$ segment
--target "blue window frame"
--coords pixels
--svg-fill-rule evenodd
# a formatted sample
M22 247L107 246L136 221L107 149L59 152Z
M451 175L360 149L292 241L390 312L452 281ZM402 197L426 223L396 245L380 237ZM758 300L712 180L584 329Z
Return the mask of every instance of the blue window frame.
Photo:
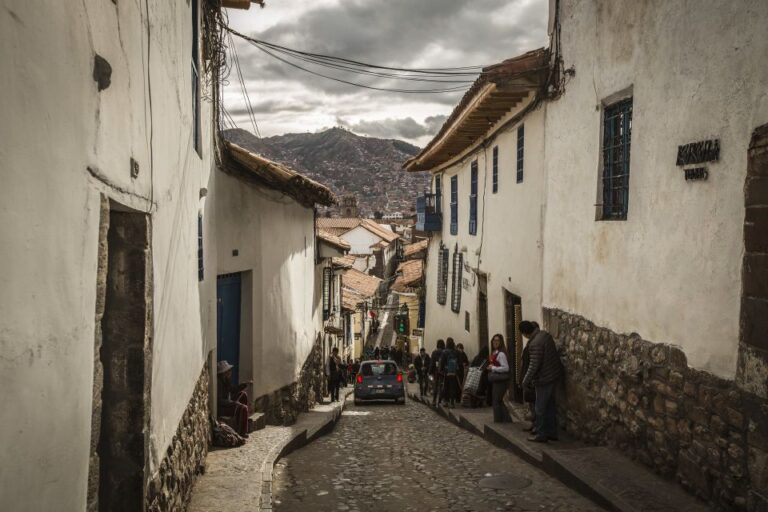
M450 217L450 232L453 236L458 234L458 176L451 176L451 190Z
M203 282L204 278L204 265L203 242L203 217L201 213L198 216L197 230L198 240L197 254L198 258L198 280Z
M602 191L602 220L626 220L628 208L628 199L630 164L630 157L632 114L633 103L632 97L606 107L604 111L603 142L602 152L603 162Z
M436 213L442 213L442 181L440 175L435 175L435 197L436 201L435 203L436 209Z
M516 183L523 183L524 169L524 125L518 126L517 135L517 143L516 178Z
M497 194L498 188L498 146L494 146L493 151L493 155L492 178L492 192Z
M469 226L469 235L476 235L477 231L477 203L478 181L478 163L476 159L471 165L471 182L470 199Z

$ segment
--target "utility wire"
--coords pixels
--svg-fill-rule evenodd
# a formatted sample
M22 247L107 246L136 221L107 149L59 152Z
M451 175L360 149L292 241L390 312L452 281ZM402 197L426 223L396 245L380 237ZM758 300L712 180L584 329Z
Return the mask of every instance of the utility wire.
M229 40L234 64L240 85L247 113L255 134L260 138L260 134L252 104L246 88L244 79L234 41L231 34L229 34Z

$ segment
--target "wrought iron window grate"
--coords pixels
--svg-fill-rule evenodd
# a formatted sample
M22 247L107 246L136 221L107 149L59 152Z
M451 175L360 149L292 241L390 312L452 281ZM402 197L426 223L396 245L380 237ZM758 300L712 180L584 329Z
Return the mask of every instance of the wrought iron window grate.
M499 181L498 172L498 146L494 146L493 151L492 177L492 192L497 194L498 190L498 185Z
M603 150L602 148L603 164L602 189L602 218L608 220L623 220L627 219L629 182L632 115L632 97L605 108L604 117Z
M451 176L451 200L450 207L451 211L450 228L450 232L453 236L458 234L458 176Z
M438 272L437 295L437 300L438 304L445 305L447 301L448 269L449 251L447 247L441 245L438 254Z
M436 204L435 202L436 209L436 213L442 213L442 180L440 174L435 177L435 190Z
M463 254L456 248L453 256L452 291L451 310L456 313L459 313L461 306L462 280L463 260Z
M203 217L201 213L198 216L197 230L198 244L197 248L198 264L198 281L204 281L204 255L203 226Z

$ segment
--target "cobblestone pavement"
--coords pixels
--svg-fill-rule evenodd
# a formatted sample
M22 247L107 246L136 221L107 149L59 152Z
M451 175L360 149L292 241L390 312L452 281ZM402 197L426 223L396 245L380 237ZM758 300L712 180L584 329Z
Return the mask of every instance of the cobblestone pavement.
M437 511L597 511L601 508L515 456L450 423L422 405L410 401L404 406L382 404L350 405L334 431L279 461L275 466L273 506L277 512L314 511L378 512ZM522 488L498 490L481 487L478 482L489 476L509 476L511 485Z

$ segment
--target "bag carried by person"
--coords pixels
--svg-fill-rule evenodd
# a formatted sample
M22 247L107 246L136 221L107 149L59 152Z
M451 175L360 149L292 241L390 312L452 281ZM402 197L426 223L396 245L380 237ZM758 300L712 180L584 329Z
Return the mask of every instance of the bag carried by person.
M447 359L445 371L446 376L455 376L458 371L458 358L454 356Z
M488 381L491 382L500 382L509 380L509 372L494 372L490 371L488 375Z
M216 421L212 421L211 429L212 437L212 445L218 447L236 447L244 445L246 441L246 439L242 437L233 429L227 424Z

